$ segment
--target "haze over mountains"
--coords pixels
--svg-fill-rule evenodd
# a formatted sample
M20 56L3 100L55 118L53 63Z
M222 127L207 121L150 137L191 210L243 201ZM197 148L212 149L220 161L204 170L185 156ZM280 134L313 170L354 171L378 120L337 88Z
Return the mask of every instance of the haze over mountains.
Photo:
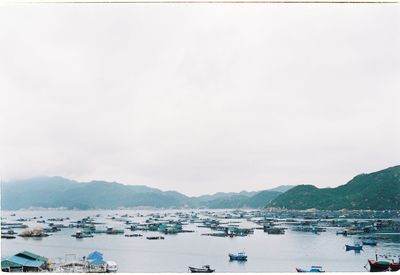
M180 208L184 207L197 208L252 208L275 207L300 210L313 208L330 210L347 209L374 209L378 210L393 209L400 209L400 166L396 166L372 173L358 175L346 184L335 188L324 188L320 189L312 185L282 186L267 190L250 192L244 191L237 193L232 192L226 193L221 192L210 195L206 195L195 197L190 197L175 191L164 191L142 185L125 185L115 182L95 181L83 183L60 177L43 177L7 182L2 184L2 209L8 209L13 210L33 207L56 208L62 207L74 209L108 209L142 207L171 208Z
M148 207L171 208L189 207L202 208L240 208L244 207L257 208L261 208L285 191L293 186L281 186L274 190L266 190L258 192L250 192L244 191L237 193L232 192L226 193L221 192L211 195L205 195L197 197L190 197L175 191L164 191L142 185L126 185L114 182L98 181L93 181L84 183L60 177L40 177L28 179L7 182L2 185L2 209L19 209L33 207L56 208L61 207L83 209L113 209L123 207Z

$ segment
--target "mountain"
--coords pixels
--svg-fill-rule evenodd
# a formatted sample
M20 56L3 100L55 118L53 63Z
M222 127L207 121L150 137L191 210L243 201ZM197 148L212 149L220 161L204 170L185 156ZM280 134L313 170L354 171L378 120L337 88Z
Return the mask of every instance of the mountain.
M267 190L270 191L274 191L278 192L283 193L293 188L294 187L296 186L292 185L280 185L280 186L270 189Z
M247 191L242 191L238 193L232 192L218 192L214 194L210 195L210 194L198 196L199 197L192 197L196 200L200 202L204 202L211 201L217 199L228 198L232 196L240 195L244 197L250 197L259 192L255 191L249 192Z
M124 207L148 206L153 207L181 207L185 205L189 199L187 196L173 191L164 192L160 190L141 185L125 185L115 182L95 181L84 183L73 181L59 177L42 177L38 178L17 181L4 183L2 186L2 209L16 209L34 207L56 208L61 207L84 209L104 208L109 209Z
M334 188L324 188L320 189L312 185L287 186L279 186L272 189L255 192L242 191L238 193L230 192L223 192L195 197L190 197L175 191L164 191L142 185L125 185L120 183L101 181L79 182L59 177L42 177L3 183L1 190L1 209L17 209L33 207L56 208L64 207L72 209L108 209L140 207L175 208L187 207L198 208L253 208L278 207L290 209L308 209L313 208L330 210L347 209L372 209L376 210L393 209L400 209L400 166L395 166L384 170L368 174L360 174L344 185Z
M199 204L199 206L210 208L263 208L270 202L275 198L281 194L280 192L265 190L264 191L247 193L248 194L240 193L234 193L228 196L221 196L207 201Z
M364 209L379 210L400 209L400 166L395 166L383 170L368 174L362 174L355 177L347 183L335 188L318 188L312 185L300 185L293 188L275 198L272 202L267 205L269 207L278 207L290 209L297 209L301 210L314 208L324 210L354 209L359 210Z
M59 177L40 177L35 178L2 183L2 198L1 203L2 209L17 209L33 207L54 208L66 207L71 209L75 208L80 209L113 209L123 207L136 207L143 206L148 207L171 208L189 207L198 208L262 208L281 193L267 190L258 192L254 191L250 192L244 191L238 193L230 192L219 192L212 195L206 195L195 197L189 197L175 191L164 191L142 185L126 185L114 182L99 181L83 182L79 182Z
M248 199L245 204L247 207L252 208L263 208L269 203L282 194L281 192L266 190L265 191L261 191L256 194Z

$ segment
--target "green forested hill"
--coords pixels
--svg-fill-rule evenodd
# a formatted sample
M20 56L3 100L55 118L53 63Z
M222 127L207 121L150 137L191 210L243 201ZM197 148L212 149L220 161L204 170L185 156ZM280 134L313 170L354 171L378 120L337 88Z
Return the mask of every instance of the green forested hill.
M324 188L320 189L311 185L302 185L295 187L275 198L272 202L267 205L269 207L280 207L290 209L308 209L313 208L327 210L350 209L371 209L375 210L400 209L400 166L396 166L376 172L368 174L362 174L355 177L347 183L341 186L334 188Z

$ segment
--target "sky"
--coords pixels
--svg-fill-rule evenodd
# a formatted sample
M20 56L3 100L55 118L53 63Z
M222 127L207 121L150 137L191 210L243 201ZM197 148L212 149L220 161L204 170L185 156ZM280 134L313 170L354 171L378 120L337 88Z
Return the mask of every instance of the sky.
M0 173L3 181L41 176L61 176L81 181L100 180L115 181L127 184L138 184L195 195L225 191L262 190L285 184L313 184L320 187L337 186L345 183L357 174L372 172L400 164L400 9L394 5L291 4L97 4L20 4L0 7Z

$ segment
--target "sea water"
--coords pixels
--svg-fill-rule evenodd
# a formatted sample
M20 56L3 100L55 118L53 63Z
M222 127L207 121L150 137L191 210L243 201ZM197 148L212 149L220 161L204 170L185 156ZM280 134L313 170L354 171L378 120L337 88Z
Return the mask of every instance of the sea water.
M356 236L348 236L336 235L337 228L330 228L320 234L287 230L285 235L270 235L261 230L254 230L254 234L243 237L220 237L204 236L200 234L216 232L206 228L199 228L196 223L188 223L183 229L196 231L192 233L181 233L174 235L165 235L165 240L147 240L146 236L161 235L157 232L125 230L125 234L140 233L144 237L126 237L122 235L93 234L93 238L76 239L70 236L78 230L74 228L65 228L58 232L52 233L50 237L36 238L30 238L2 239L1 246L2 258L6 257L25 250L50 258L54 262L61 261L65 259L81 258L96 250L103 253L104 259L117 262L119 272L187 272L189 266L199 267L206 264L210 265L217 272L295 272L295 267L308 268L313 265L320 265L327 271L366 271L365 267L368 259L375 259L375 253L382 254L400 255L400 235L386 235L387 240L380 240L377 247L364 246L363 250L359 253L352 251L345 252L345 245L359 241ZM89 216L94 217L99 214L95 221L107 223L101 226L111 226L117 228L125 228L129 226L120 221L112 220L110 216L120 216L124 214L136 216L128 220L143 222L149 213L160 213L191 212L184 210L97 210L90 211L50 210L40 211L2 211L2 222L12 222L19 218L30 218L42 216L41 219L70 217L67 221L53 223L67 225L72 222ZM235 253L245 251L248 256L248 261L244 262L229 261L228 253ZM256 224L243 219L235 220L224 220L224 222L240 222L243 227L260 227ZM47 226L34 220L23 222L30 226ZM145 217L137 217L138 213ZM17 215L11 217L12 212Z

